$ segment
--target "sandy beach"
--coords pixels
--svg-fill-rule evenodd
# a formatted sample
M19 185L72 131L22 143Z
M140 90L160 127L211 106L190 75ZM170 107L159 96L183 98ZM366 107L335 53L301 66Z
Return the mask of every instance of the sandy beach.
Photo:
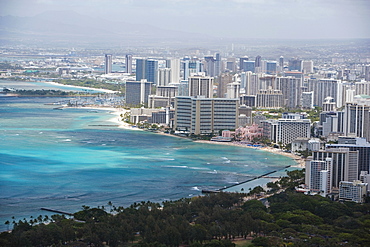
M80 86L68 85L58 83L50 81L46 81L42 83L45 83L59 86L63 86L72 88L76 88L89 90L93 90L100 91L106 93L119 93L118 91L108 90L109 89L104 89L98 88L100 89L95 88L85 87Z
M193 142L210 144L223 145L234 146L246 148L250 148L257 149L268 152L288 157L294 160L298 164L292 167L302 168L306 167L305 166L305 160L301 157L292 153L285 152L279 149L274 148L270 147L254 147L245 145L238 142L220 142L201 140L197 140ZM109 110L111 114L116 116L109 120L111 122L117 124L119 128L144 131L142 129L138 128L131 125L121 120L122 118L121 116L130 111L125 109L121 108L91 106L89 107L81 107L87 109L92 109ZM173 137L179 137L174 135L160 132L157 134L165 135Z

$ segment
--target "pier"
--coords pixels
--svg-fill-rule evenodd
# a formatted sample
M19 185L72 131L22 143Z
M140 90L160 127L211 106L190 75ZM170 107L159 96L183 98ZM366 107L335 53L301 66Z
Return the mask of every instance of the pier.
M71 213L66 212L58 210L51 209L47 208L41 208L41 210L47 211L55 213L67 215L72 216L74 215Z
M275 171L269 172L259 176L254 177L248 180L241 182L237 184L229 185L231 186L226 186L223 188L215 190L202 190L202 193L205 194L217 193L221 192L226 189L233 187L238 186L245 183L253 181L257 179L264 178L277 179L281 177L275 176L268 176L276 172L278 171L276 169ZM289 166L286 166L282 169L286 169L291 167L290 164Z

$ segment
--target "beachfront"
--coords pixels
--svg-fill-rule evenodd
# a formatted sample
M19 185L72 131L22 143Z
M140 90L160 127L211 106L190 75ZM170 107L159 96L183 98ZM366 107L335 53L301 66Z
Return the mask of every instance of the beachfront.
M268 152L273 153L278 155L282 155L290 158L294 160L297 164L295 167L300 168L304 168L305 166L305 160L301 157L292 153L284 152L283 150L275 148L269 147L260 147L258 148L246 145L239 142L220 142L201 140L196 140L195 142L201 143L221 145L235 146L240 147L257 149ZM142 130L142 129L135 127L134 127L127 123L121 120L121 115L123 115L128 112L130 111L125 109L119 108L100 108L100 107L97 109L106 109L112 111L110 112L116 116L109 121L116 123L120 128L138 130ZM161 134L170 136L175 137L180 137L174 135L168 134L161 132L158 133Z

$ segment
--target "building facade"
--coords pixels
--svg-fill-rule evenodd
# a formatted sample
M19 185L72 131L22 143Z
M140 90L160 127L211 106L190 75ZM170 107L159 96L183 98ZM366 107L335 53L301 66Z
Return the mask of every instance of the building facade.
M126 84L126 105L132 105L136 106L137 105L148 104L148 97L151 93L151 87L152 83L144 79L140 81L127 81Z
M238 115L238 99L213 98L197 97L187 97L177 96L175 102L175 107L176 111L175 118L175 131L198 135L218 133L221 130L237 129Z
M214 81L213 77L203 76L192 76L188 78L189 86L189 96L204 96L207 98L212 98L213 96L213 87Z
M105 54L105 62L104 73L107 74L111 73L112 71L112 54Z

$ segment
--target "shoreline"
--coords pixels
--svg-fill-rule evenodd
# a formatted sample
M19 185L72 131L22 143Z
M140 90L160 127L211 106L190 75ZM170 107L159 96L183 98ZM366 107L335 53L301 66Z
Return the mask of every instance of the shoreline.
M268 147L254 147L243 144L236 142L220 142L201 140L192 140L189 138L178 136L171 134L160 132L156 132L155 134L163 135L175 138L183 138L188 139L194 142L199 143L221 145L238 147L247 148L268 152L273 154L280 155L290 158L297 164L295 165L291 165L290 168L296 168L300 169L305 168L305 159L299 156L292 153L288 153L276 148ZM266 184L269 182L275 182L281 179L279 178L270 178L266 177L262 174L248 181L243 181L238 184L233 185L218 189L219 191L232 192L240 192L240 188L242 188L245 186L250 187L260 186L267 190ZM130 111L125 109L119 108L110 107L92 106L87 107L80 107L78 108L91 109L109 110L111 114L116 115L107 121L117 124L119 128L130 130L144 131L144 130L133 126L127 123L122 121L120 116ZM281 172L288 168L285 167L280 170L278 170L271 173L276 173Z
M105 93L119 93L119 91L115 91L106 89L98 88L100 89L96 88L93 88L80 86L68 85L59 83L52 81L43 81L42 83L50 84L52 85L59 86L63 86L72 88L76 88L89 90L98 91Z
M194 142L207 144L211 144L231 146L239 147L248 148L265 151L271 153L288 157L295 161L297 164L290 167L305 168L305 160L301 157L292 153L285 152L280 149L269 147L254 147L243 144L236 142L220 142L201 140L192 140ZM124 109L110 107L104 108L106 107L91 107L89 109L102 109L111 110L111 113L117 116L107 121L109 121L118 124L118 128L143 131L143 129L138 128L124 122L120 119L120 115L125 113L129 111ZM171 134L160 132L156 132L156 134L164 135L166 136L178 138L183 138L191 140L191 138L182 137ZM84 108L88 109L89 107L85 107Z

